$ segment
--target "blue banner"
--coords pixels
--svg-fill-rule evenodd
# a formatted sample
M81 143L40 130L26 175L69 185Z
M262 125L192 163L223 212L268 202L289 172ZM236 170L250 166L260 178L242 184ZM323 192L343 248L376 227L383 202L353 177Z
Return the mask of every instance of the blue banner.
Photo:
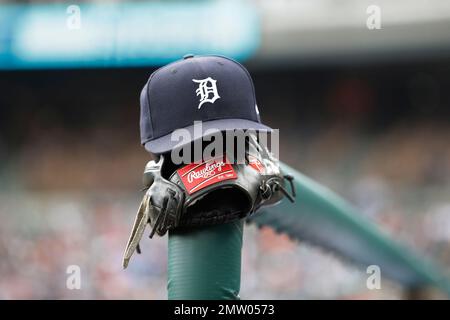
M33 5L0 5L0 69L67 68L140 66L159 65L181 58L185 53L204 54L223 54L239 60L245 60L254 54L260 43L260 24L259 17L253 6L243 1L188 1L184 2L166 2L68 5L39 4Z

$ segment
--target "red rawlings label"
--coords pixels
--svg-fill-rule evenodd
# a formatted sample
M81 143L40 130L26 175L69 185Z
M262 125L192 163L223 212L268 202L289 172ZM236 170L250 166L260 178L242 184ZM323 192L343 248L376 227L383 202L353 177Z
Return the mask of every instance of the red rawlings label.
M199 164L197 163L190 164L177 170L178 173L188 193L192 194L206 187L225 180L236 179L237 177L236 173L230 163L227 163L223 157L212 159Z

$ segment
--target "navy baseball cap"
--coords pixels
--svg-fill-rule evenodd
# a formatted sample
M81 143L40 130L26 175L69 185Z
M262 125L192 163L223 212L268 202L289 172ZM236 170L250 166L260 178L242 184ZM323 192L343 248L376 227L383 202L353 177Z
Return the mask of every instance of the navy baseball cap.
M141 142L149 152L159 154L170 151L176 146L180 146L180 143L172 138L172 132L177 129L183 128L189 131L192 138L187 144L203 136L204 131L212 132L239 129L252 129L258 131L271 131L271 129L261 123L254 90L253 82L249 73L244 66L233 60L222 56L210 55L195 56L187 54L184 58L160 68L151 74L148 81L142 90L140 98L140 105L141 109L140 120ZM202 121L202 133L194 132L194 121Z

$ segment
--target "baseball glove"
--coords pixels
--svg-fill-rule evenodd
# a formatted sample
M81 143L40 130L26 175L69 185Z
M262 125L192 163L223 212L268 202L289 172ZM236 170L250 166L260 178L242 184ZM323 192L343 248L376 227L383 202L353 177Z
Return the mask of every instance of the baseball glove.
M246 149L245 162L241 164L230 162L226 154L198 163L188 164L174 171L167 180L161 174L165 159L161 155L158 162L152 161L148 162L144 171L144 184L146 192L140 205L129 240L127 244L123 259L123 267L126 268L134 251L140 252L139 243L147 223L152 227L150 238L157 234L162 237L168 230L180 228L219 224L247 217L263 206L276 203L286 196L293 202L295 194L291 176L283 175L280 171L277 160L273 158L266 148L259 145L256 140L252 139L253 148ZM285 187L285 180L290 182L292 195L288 193Z

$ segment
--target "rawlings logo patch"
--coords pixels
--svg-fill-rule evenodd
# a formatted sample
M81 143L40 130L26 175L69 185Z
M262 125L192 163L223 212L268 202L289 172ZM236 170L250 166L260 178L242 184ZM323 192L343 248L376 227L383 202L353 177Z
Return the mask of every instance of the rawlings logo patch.
M182 168L177 170L177 172L181 179L188 193L191 194L213 184L230 179L236 179L237 175L231 164L226 161L222 157L218 157L199 164L197 163L189 164Z

